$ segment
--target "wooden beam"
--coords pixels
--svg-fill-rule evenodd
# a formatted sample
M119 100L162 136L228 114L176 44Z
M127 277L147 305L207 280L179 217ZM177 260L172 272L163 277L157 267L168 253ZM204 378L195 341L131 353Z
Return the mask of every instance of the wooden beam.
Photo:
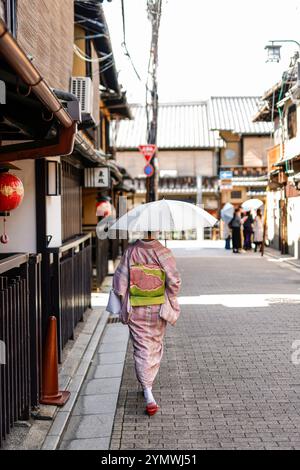
M240 142L241 138L242 137L238 134L236 134L231 131L226 131L222 130L224 131L219 131L221 138L227 142Z
M28 143L16 145L12 145L1 147L0 145L0 162L6 162L30 159L34 159L51 156L59 156L68 155L73 152L74 145L77 128L77 124L73 123L71 127L67 128L60 127L58 139L47 141L36 141L32 143Z

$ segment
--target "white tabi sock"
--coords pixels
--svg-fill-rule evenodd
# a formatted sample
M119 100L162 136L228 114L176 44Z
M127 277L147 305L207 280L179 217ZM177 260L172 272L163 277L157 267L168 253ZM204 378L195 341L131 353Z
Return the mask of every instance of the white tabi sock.
M144 397L147 404L153 403L157 403L156 402L154 398L152 393L152 389L150 388L145 388L144 391Z

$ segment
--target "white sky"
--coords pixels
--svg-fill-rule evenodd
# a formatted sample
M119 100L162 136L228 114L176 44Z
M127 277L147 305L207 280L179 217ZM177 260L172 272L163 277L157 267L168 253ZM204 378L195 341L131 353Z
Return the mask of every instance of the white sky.
M300 41L300 0L163 0L163 6L159 48L159 98L161 102L188 101L204 100L213 95L259 95L279 80L284 69L288 66L290 57L297 48L297 45L283 45L282 50L282 60L280 64L266 63L265 45L271 39L292 39ZM135 65L143 79L142 83L138 81L128 59L124 55L121 45L123 38L121 7L121 0L103 3L111 37L120 81L127 92L128 101L144 103L144 88L150 44L150 26L146 12L146 0L125 0L126 36L127 46Z

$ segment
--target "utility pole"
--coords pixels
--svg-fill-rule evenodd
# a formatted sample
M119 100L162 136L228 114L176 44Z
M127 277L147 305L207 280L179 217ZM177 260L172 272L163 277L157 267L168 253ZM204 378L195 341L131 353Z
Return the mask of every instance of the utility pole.
M157 80L158 58L158 46L160 22L162 6L162 0L147 0L147 7L148 17L151 23L152 34L148 67L148 74L146 88L146 103L147 125L147 143L157 145L158 108L158 85ZM156 151L152 159L151 163L154 169L153 175L147 178L146 184L147 194L146 198L148 202L154 201L158 199L158 193L159 173L157 151Z

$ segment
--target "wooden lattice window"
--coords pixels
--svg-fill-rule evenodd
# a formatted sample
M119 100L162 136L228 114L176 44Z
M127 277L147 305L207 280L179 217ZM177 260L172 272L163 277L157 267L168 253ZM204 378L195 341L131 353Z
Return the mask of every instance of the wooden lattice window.
M82 233L82 190L81 185L82 171L64 160L62 162L62 192L61 196L62 210L62 238L64 242Z
M231 199L241 199L242 197L242 192L237 190L236 191L232 191L231 194Z

